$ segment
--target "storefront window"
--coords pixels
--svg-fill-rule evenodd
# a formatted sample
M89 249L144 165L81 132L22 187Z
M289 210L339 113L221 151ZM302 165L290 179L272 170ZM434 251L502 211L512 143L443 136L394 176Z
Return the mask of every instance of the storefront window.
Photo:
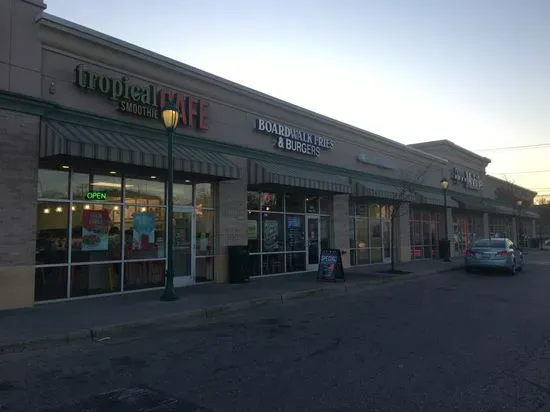
M319 198L315 196L310 196L306 197L306 213L309 213L314 214L319 213Z
M261 240L260 231L261 224L260 219L260 212L254 212L248 211L248 225L247 229L249 253L261 252L260 245L260 238Z
M248 191L247 196L247 208L248 210L252 210L259 211L260 209L260 192Z
M124 290L131 290L144 289L164 286L165 272L165 260L154 260L152 261L142 261L125 263L124 268Z
M261 197L262 205L262 211L277 212L283 211L284 195L280 193L262 193Z
M331 198L327 197L320 197L319 201L320 207L320 213L323 214L330 214L331 206Z
M91 204L75 203L72 207L72 248L71 256L73 262L93 262L121 260L121 238L120 233L121 213L120 206L103 204Z
M389 211L391 210L389 205L381 205L355 199L350 201L350 212L354 212L357 214L350 214L349 222L350 228L349 240L350 246L350 261L352 265L356 265L380 263L386 259L391 257L391 249L388 245L391 240L391 230L381 230L389 224ZM386 248L387 254L383 253Z
M443 218L442 213L426 210L411 209L410 214L410 233L411 259L436 259L439 255L439 249L440 231L440 223Z
M205 256L210 256L214 255L214 237L215 215L215 211L203 211L196 214L196 257Z
M285 209L287 213L305 213L305 197L303 194L293 193L285 193Z
M305 219L304 215L286 215L286 251L305 251L306 246L305 243Z
M66 171L49 170L45 169L39 169L38 174L38 199L60 199L69 200L69 173Z
M160 207L130 206L124 207L125 241L124 255L126 260L143 259L156 259L165 257L165 209Z
M73 196L73 200L78 201L86 201L88 192L105 192L107 198L103 201L120 203L122 198L122 184L121 177L113 171L113 174L107 175L83 173L73 173L71 183Z
M284 215L280 214L267 213L263 213L262 218L262 252L271 252L284 251Z
M322 209L326 212L330 211L331 197L322 198L306 196L295 192L256 192L248 191L248 245L251 256L254 276L308 270L308 265L312 266L317 263L312 259L308 261L306 250L306 224L320 223L312 233L317 233L318 238L314 241L322 247L329 247L331 240L331 219L330 215L322 216L309 216L309 222L306 218L306 214L319 214L320 204L323 204ZM256 211L259 206L261 212Z
M68 266L60 266L56 267L37 267L35 271L35 300L38 301L61 299L67 298Z
M125 181L125 204L132 204L148 206L160 206L164 205L165 199L165 187L164 182L153 179L148 180L142 179L127 178Z
M176 205L193 205L193 184L179 184L175 183L173 186L173 203Z
M82 265L73 265L71 268L71 297L75 297L117 292L121 290L120 279L120 271L121 267L120 263L108 263L104 264Z
M37 205L37 221L36 258L36 265L66 264L68 261L68 238L69 216L70 203L39 202Z
M196 202L197 208L214 208L214 200L213 185L210 183L200 183L195 185L196 195Z

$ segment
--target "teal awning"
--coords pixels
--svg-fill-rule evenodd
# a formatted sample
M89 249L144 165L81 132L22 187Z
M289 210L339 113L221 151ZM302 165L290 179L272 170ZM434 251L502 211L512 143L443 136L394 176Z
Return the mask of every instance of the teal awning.
M167 145L165 140L142 137L73 123L48 120L43 122L43 128L40 138L40 157L62 155L124 163L134 165L167 169ZM173 148L174 160L174 170L233 179L239 179L241 170L227 157L219 153L190 148L175 141Z
M283 165L264 161L256 161L250 160L248 163L248 182L250 185L267 184L272 184L299 187L318 190L335 193L351 193L351 187L349 183L349 179L345 177L328 173Z

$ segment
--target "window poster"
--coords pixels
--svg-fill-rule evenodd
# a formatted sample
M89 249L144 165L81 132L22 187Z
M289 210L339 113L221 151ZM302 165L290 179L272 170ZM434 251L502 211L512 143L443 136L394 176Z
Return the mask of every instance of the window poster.
M110 218L108 210L84 210L82 216L82 242L81 251L104 251L108 250L109 240L108 234L110 226Z
M133 244L132 246L134 250L150 250L155 248L155 222L156 218L155 213L149 212L137 212L133 214Z
M279 236L279 224L277 220L271 220L265 219L267 220L263 220L263 251L269 252L271 251L275 251L279 250L278 238Z

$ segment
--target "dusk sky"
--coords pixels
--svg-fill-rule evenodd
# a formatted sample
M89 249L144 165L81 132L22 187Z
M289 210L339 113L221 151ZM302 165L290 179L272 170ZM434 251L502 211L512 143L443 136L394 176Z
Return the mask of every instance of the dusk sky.
M359 0L206 0L196 1L96 0L89 2L70 0L47 0L47 12L113 36L330 117L406 144L445 138L493 160L487 172L550 195L550 0ZM500 148L531 145L543 146L504 150Z

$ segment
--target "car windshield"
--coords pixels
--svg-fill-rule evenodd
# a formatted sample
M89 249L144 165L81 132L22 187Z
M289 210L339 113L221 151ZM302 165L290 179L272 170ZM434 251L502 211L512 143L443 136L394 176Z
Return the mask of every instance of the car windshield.
M473 247L495 248L504 249L506 248L506 242L503 240L483 239L482 239L475 242L474 241Z

